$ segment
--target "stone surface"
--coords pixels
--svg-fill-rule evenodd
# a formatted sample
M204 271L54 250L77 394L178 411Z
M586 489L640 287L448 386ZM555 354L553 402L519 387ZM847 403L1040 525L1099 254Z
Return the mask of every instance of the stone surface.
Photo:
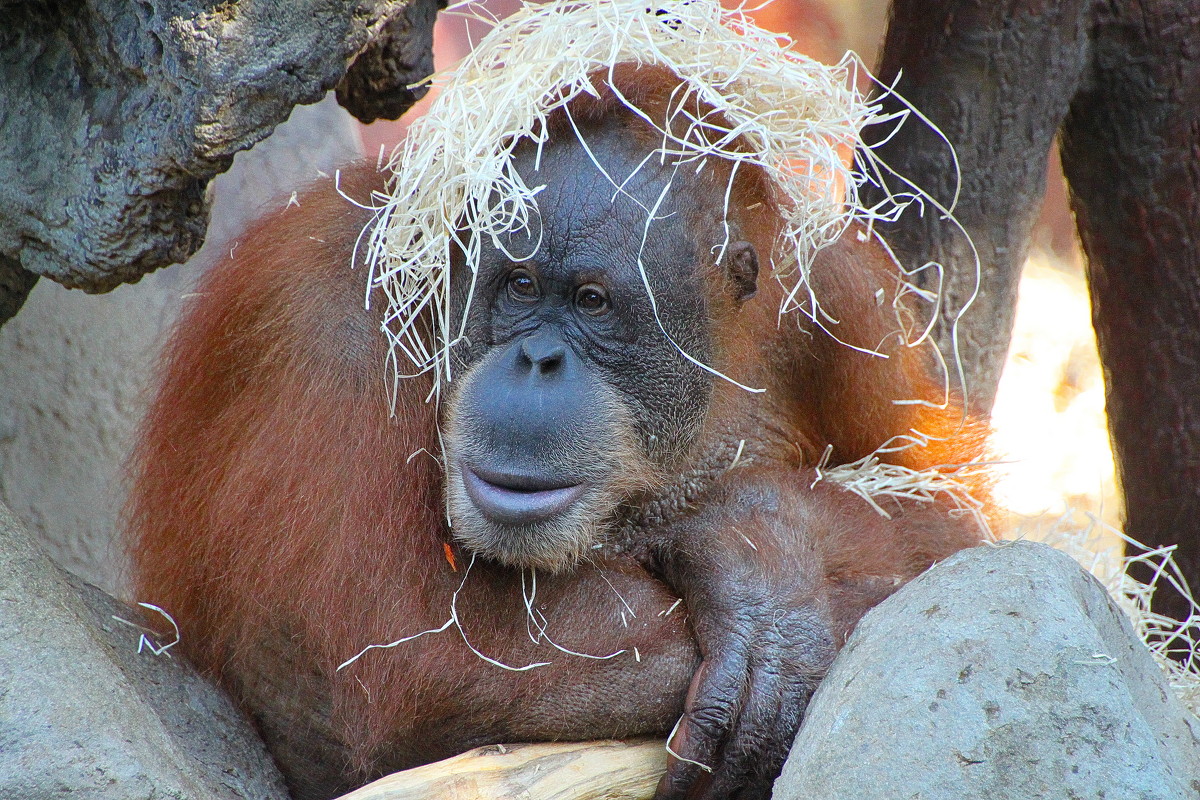
M1163 675L1101 586L1069 557L1044 545L1023 542L966 550L941 563L865 616L815 696L773 796L778 800L1027 800L1033 798L1168 800L1200 796L1200 725L1171 694Z
M362 85L380 88L388 79L407 80L429 62L434 0L233 0L216 4L202 0L87 0L81 3L33 2L5 5L0 35L0 252L22 270L91 292L104 292L160 267L185 260L202 244L208 219L207 185L213 177L229 168L234 155L264 138L300 104L314 103L339 84L360 52L371 51L356 73ZM19 290L28 280L10 264L1 265L0 290ZM387 44L370 49L371 37L387 28ZM0 301L0 311L16 304L12 298ZM413 47L400 46L398 37L416 41ZM392 102L386 110L396 114L403 105ZM358 97L375 114L381 109ZM389 22L404 15L405 25Z
M111 594L122 596L122 559L115 539L123 496L122 467L144 405L152 366L181 302L208 264L228 255L242 229L257 215L289 200L291 190L362 155L354 121L328 97L316 105L299 107L269 138L236 157L233 168L212 182L213 212L206 245L186 264L166 269L103 296L89 296L44 280L35 287L21 313L0 330L0 502L7 504L59 564Z
M282 780L257 736L230 700L175 657L138 651L140 631L115 619L138 620L137 613L92 587L72 581L40 551L11 512L0 505L0 797L39 800L70 797L91 800L247 800L283 800L287 797Z

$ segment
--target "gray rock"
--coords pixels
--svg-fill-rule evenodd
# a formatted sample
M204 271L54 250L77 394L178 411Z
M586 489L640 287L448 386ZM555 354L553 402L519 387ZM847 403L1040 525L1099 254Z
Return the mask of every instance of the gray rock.
M430 65L435 0L235 0L215 4L206 0L87 0L81 3L37 2L5 4L0 32L0 252L0 291L27 291L30 272L88 292L104 292L160 267L185 260L202 244L208 219L206 188L211 177L228 169L235 154L267 136L298 105L316 102L341 82L360 51L368 53L346 90L348 101L360 114L398 113L421 92L402 92L379 105L367 90L387 91L390 81L409 81ZM0 311L15 311L20 298L0 298ZM383 41L370 47L372 36L383 31Z
M137 652L140 631L115 619L138 620L137 613L90 586L72 582L39 551L9 511L0 505L0 797L27 800L47 800L70 797L91 800L285 800L287 792L261 741L229 699L175 657Z
M1200 723L1174 698L1159 669L1102 587L1067 556L1041 544L1024 543L974 548L946 560L870 612L859 625L814 698L773 796L779 800L1029 800L1033 798L1068 798L1082 800L1177 800L1200 797Z

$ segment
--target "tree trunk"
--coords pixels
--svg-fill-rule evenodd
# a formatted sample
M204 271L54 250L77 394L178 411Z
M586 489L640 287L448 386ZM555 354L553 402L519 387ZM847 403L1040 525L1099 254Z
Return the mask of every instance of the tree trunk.
M236 154L264 138L300 104L314 103L336 86L345 105L362 119L398 115L424 93L424 87L408 88L432 70L431 44L437 0L231 0L222 4L197 0L109 0L18 2L0 0L0 279L0 322L15 313L37 274L88 292L103 292L169 264L186 260L202 244L208 222L208 182L228 168Z
M1200 589L1200 7L1192 0L1126 0L1098 4L1094 26L1094 59L1089 82L1072 103L1062 136L1063 166L1070 185L1072 204L1087 257L1094 323L1106 375L1108 415L1125 502L1127 534L1150 546L1180 544L1176 559L1194 589ZM1181 619L1191 610L1182 596L1160 592L1155 609Z
M962 180L954 215L979 251L978 295L975 259L969 241L934 208L908 210L896 224L880 227L903 265L912 270L932 260L945 266L947 275L935 332L952 370L957 356L962 360L971 411L989 414L1009 344L1017 284L1044 191L1047 155L1086 65L1089 4L1081 0L1048 3L1041 0L895 0L877 76L884 85L896 85L897 92L938 126L957 154ZM953 157L945 142L919 119L910 118L891 140L875 149L885 162L948 208L954 201L956 178ZM917 277L922 288L937 289L937 273L927 269ZM885 112L900 112L907 108L892 96L883 98ZM876 143L886 137L891 126L879 126L868 134ZM868 203L884 198L881 190L868 191ZM908 189L895 179L888 184L893 193ZM970 311L959 320L957 316L970 301Z

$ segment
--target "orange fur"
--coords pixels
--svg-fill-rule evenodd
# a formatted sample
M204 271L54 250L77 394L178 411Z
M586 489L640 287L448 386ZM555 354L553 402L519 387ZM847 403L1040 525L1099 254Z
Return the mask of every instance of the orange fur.
M346 745L346 757L376 770L406 766L501 737L639 734L656 730L676 717L696 655L680 615L638 620L618 630L607 584L626 598L671 605L664 587L620 558L544 584L548 616L558 615L566 644L592 650L639 647L639 674L622 662L573 662L515 676L484 665L452 632L363 658L341 672L336 667L366 646L441 625L471 556L453 549L444 518L436 427L428 377L398 383L395 416L389 416L385 339L378 331L380 296L363 311L365 273L348 271L354 245L372 214L348 203L326 183L259 222L244 235L231 258L214 266L187 307L163 356L159 387L136 448L128 521L137 599L162 606L179 622L186 655L229 685L265 728L282 737L329 737ZM895 288L895 271L880 249L848 237L818 258L813 280L844 341L888 351L888 360L856 353L809 325L776 318L780 288L765 274L760 280L764 299L734 327L718 328L723 359L773 390L809 467L829 443L839 464L867 455L887 438L915 429L937 438L930 446L902 451L893 460L914 469L971 460L980 454L979 424L964 420L958 407L896 406L895 397L942 400L923 354L902 345L893 319L876 308L875 287ZM846 631L866 608L894 588L890 574L910 576L930 561L964 545L961 529L918 514L929 525L924 535L900 525L869 539L834 513L826 526L841 532L826 543L832 582L844 600ZM477 564L471 591L462 599L473 642L495 657L521 664L544 656L525 640L524 616L511 572ZM615 708L655 693L674 698L641 723L572 717L571 703L545 734L521 721L522 708L553 716L564 686L576 697L592 691ZM640 103L659 98L672 83L658 72L643 70L621 78ZM358 167L343 174L342 189L364 203L383 181L371 168ZM735 195L739 208L771 200L763 180L746 170ZM593 123L615 115L611 95L577 101L572 113ZM742 223L760 242L772 234L769 213L747 211ZM747 401L722 388L713 412ZM803 492L808 473L787 477ZM457 736L441 731L447 724L469 732Z

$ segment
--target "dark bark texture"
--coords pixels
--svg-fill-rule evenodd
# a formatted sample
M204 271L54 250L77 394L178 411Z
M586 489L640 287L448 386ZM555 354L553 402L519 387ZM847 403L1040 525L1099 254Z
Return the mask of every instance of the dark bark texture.
M428 86L415 84L433 73L432 34L437 8L445 6L445 0L419 0L409 4L403 12L392 16L358 56L338 86L336 94L338 102L363 123L370 123L378 119L396 119L425 95Z
M407 87L432 71L431 42L437 0L236 0L218 3L205 0L88 0L80 3L45 0L5 5L0 32L0 288L0 321L14 314L38 275L91 292L104 292L164 265L184 260L202 244L208 217L208 180L228 168L235 154L264 138L299 104L312 103L343 82L342 100L358 117L398 116L423 93Z
M884 85L895 85L900 95L929 118L953 145L961 172L961 187L953 213L972 241L931 207L922 215L911 209L895 224L881 228L903 265L912 269L932 260L946 266L946 279L935 332L950 365L957 351L962 360L971 411L986 415L991 409L1011 334L1016 288L1044 191L1047 155L1088 59L1088 4L1083 0L940 0L895 0L877 76ZM911 117L891 140L875 149L885 162L948 208L954 200L957 177L951 150L924 122ZM953 340L955 319L976 290L977 279L971 241L978 250L980 270L977 297L957 325L957 343ZM936 289L937 273L926 269L917 279L922 288ZM886 112L901 112L906 107L891 95L883 100ZM891 132L888 125L868 132L877 142ZM908 191L908 187L893 179L888 186L894 192ZM882 191L870 192L868 201L882 199Z
M1200 5L1193 0L939 0L895 0L879 73L885 85L897 80L898 91L940 127L957 151L963 180L955 214L978 248L982 271L979 296L957 331L973 412L989 411L1009 343L1018 277L1043 191L1046 155L1061 125L1062 159L1088 264L1094 322L1106 377L1109 421L1126 507L1126 532L1149 546L1179 544L1176 558L1192 587L1200 589ZM944 353L953 353L951 322L975 287L973 258L965 238L936 214L907 213L885 232L904 265L914 268L933 258L946 266L950 275L936 331ZM912 120L877 151L892 166L947 205L953 197L955 175L948 148L926 127ZM1191 609L1183 597L1165 588L1156 599L1156 609L1183 619ZM887 98L887 111L904 108L893 98Z
M1126 533L1151 546L1179 543L1176 558L1193 588L1200 591L1200 6L1193 0L1126 0L1097 4L1094 25L1094 56L1086 87L1075 97L1062 132L1062 158L1086 255L1094 323L1106 375L1107 409L1126 506ZM1156 598L1156 608L1181 619L1189 610L1183 598L1170 591Z

